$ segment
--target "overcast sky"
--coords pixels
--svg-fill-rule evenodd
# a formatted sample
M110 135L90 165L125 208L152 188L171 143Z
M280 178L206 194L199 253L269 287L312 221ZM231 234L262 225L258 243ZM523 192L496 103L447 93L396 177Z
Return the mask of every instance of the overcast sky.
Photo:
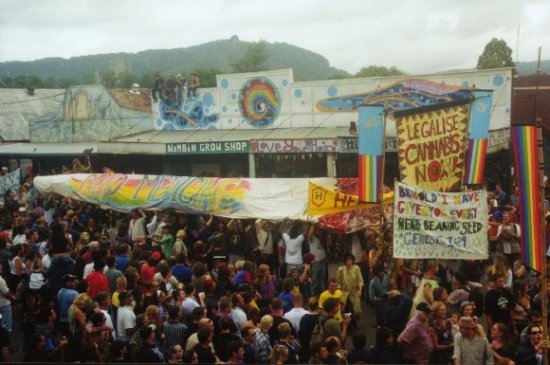
M494 37L504 39L513 50L513 60L519 55L519 61L535 60L538 46L543 46L543 59L550 59L550 1L544 0L157 0L0 0L0 62L12 60L31 60L49 57L69 57L92 54L118 52L136 52L140 50L187 47L237 35L241 40L252 41L284 42L317 52L327 58L332 66L354 73L363 66L372 65L395 66L409 73L427 73L460 68L473 68L486 43Z

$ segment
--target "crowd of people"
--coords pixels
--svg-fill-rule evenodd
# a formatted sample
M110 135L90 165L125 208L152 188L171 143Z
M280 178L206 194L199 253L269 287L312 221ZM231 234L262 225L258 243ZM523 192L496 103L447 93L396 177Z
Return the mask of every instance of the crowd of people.
M200 86L200 79L198 75L194 73L192 73L188 82L181 74L180 74L167 78L166 80L159 75L155 75L153 86L151 94L154 102L162 101L165 103L172 105L178 105L184 101L185 96L188 98L185 100L192 100L197 97L197 91Z
M392 258L392 224L385 224L381 233L369 229L346 235L328 232L313 224L290 220L277 224L262 220L238 220L170 212L147 212L137 209L126 215L57 195L40 196L28 179L18 191L9 191L0 207L0 358L8 362L14 347L12 333L22 333L22 360L31 362L146 363L357 364L540 364L548 343L542 331L542 313L539 274L522 265L520 258L517 201L498 187L489 197L491 216L488 241L492 257L490 261L428 260L405 260ZM375 313L376 327L365 328L364 310ZM368 331L374 331L374 343L367 343Z

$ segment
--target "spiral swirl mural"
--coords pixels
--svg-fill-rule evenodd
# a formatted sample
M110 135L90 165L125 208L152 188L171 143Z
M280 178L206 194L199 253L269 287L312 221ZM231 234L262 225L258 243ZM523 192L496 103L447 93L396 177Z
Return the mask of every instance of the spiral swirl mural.
M266 127L272 125L280 112L281 102L281 98L278 90L270 80L263 77L248 80L240 90L238 102L239 110L246 122L252 126L258 128Z

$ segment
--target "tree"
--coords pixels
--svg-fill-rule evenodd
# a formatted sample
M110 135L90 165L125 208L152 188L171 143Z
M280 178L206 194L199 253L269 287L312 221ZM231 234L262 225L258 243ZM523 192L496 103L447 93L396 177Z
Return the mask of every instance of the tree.
M355 77L379 77L394 76L405 75L405 73L394 66L390 68L383 66L369 65L371 66L361 68L355 75Z
M261 41L252 43L248 45L246 52L243 57L236 62L233 66L235 72L256 72L264 70L267 68L267 62L270 56L268 49L268 45L266 41L262 40Z
M212 69L203 69L195 70L193 73L197 75L199 77L200 81L201 87L216 87L216 77L217 75L222 73L222 71L218 69L214 69L210 68Z
M479 56L477 65L477 69L487 69L507 67L515 67L515 64L512 59L512 49L508 46L504 40L493 38L485 47L483 53Z

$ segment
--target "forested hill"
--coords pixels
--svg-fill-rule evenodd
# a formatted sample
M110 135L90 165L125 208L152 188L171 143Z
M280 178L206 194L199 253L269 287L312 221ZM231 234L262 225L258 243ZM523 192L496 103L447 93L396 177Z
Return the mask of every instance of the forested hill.
M69 59L57 58L49 58L26 62L17 61L0 63L0 79L7 77L14 79L21 75L33 75L38 77L49 87L78 83L93 83L99 78L105 79L113 75L117 75L117 84L122 79L134 82L142 81L143 86L147 86L153 74L158 72L164 75L168 75L180 73L186 75L196 71L202 73L207 70L222 73L229 73L234 71L234 66L245 54L250 43L241 41L234 35L231 39L219 40L195 46L185 48L150 50L134 53L124 53L104 54L75 57ZM275 69L292 68L294 72L294 78L298 81L321 80L346 76L350 76L344 71L331 67L326 58L314 52L285 43L266 43L269 56L266 63L267 69Z

